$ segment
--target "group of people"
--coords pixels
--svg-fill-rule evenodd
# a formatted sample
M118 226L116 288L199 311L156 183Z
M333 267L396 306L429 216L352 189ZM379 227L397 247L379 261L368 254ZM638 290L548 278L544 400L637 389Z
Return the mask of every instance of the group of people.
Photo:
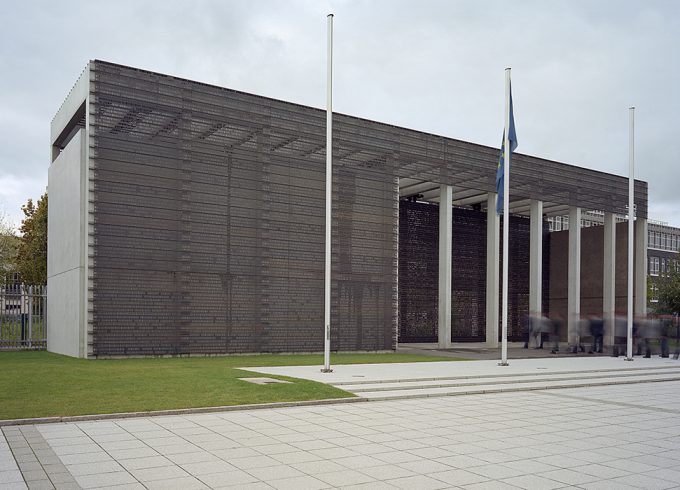
M589 353L603 353L605 335L609 339L607 344L612 343L612 354L624 353L627 340L627 317L618 314L612 322L605 322L603 318L593 315L578 321L579 325L568 339L564 330L566 323L562 318L556 315L550 317L533 313L525 318L525 330L526 334L524 348L528 348L531 344L538 349L542 349L546 340L552 347L551 353L555 354L559 352L561 338L567 339L571 353L585 352L587 345ZM632 333L634 350L634 355L642 355L644 350L645 357L651 357L653 351L658 350L661 357L669 357L671 339L675 345L674 358L680 357L680 323L677 317L667 316L660 317L634 318ZM589 344L584 345L584 340L589 340Z
M552 353L559 353L559 342L564 323L560 316L555 316L551 318L544 315L538 315L532 314L525 317L525 326L526 338L524 348L528 348L531 343L535 344L533 348L542 349L545 341L552 345Z

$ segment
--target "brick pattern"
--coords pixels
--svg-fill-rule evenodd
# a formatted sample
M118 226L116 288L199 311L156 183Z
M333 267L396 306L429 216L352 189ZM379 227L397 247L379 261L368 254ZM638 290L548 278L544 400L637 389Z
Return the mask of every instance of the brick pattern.
M399 342L433 342L437 340L438 306L438 223L439 209L437 205L406 201L400 201L399 283L399 307L400 313ZM452 341L484 341L486 328L486 213L462 208L454 208L452 230L453 241L452 300ZM509 284L509 311L508 330L509 340L524 340L524 318L528 313L529 285L529 220L521 216L511 216L511 226ZM549 268L550 251L547 222L544 226L543 281L543 296L544 312L548 314Z
M324 123L314 111L309 125L297 120L294 111L280 111L282 103L96 61L93 81L94 187L93 305L94 355L218 354L222 353L319 351L323 349L324 223L325 176ZM332 345L337 350L387 350L395 347L397 312L397 178L382 175L383 163L346 146L339 134L338 161L333 174Z

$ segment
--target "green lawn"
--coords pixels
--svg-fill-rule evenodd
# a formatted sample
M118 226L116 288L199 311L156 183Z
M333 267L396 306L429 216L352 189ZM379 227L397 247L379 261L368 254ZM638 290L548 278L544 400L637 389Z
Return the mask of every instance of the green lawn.
M325 384L297 379L272 376L294 382L290 384L255 385L236 378L266 376L237 369L246 366L323 365L323 355L258 355L219 357L159 358L109 360L91 360L77 359L41 351L25 352L0 352L0 419L93 414L276 402L313 400L348 397L353 395ZM341 364L456 360L451 358L398 354L332 354L332 364Z
M0 315L0 339L10 344L21 341L21 335L22 331L20 315ZM41 318L38 316L33 318L31 329L31 336L33 341L45 341L45 332L43 328L43 323ZM28 334L28 325L25 325L26 337Z

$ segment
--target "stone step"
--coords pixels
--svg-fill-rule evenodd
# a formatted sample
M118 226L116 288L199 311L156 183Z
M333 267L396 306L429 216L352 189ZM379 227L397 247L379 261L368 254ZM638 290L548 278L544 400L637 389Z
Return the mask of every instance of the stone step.
M518 372L510 374L483 374L442 376L398 378L394 378L367 380L357 380L332 382L333 386L342 387L349 385L376 384L384 384L412 382L421 382L432 381L436 382L462 380L490 379L511 377L516 378L537 376L570 375L590 373L617 373L659 371L662 370L676 370L680 369L680 365L676 364L667 366L639 367L604 369L555 370L553 371L545 370L529 372Z
M522 375L506 376L484 376L457 378L446 378L424 380L410 379L388 382L382 381L349 383L338 383L333 385L344 390L357 394L365 392L392 391L437 388L450 388L468 386L477 386L542 382L601 379L603 377L613 378L634 377L641 377L656 374L662 375L669 374L680 375L680 367L669 369L642 369L635 372L610 371L604 372L583 371L570 373L534 373Z
M674 381L680 381L680 373L654 373L631 376L605 376L588 379L555 379L547 381L533 381L522 383L504 383L480 385L471 385L448 387L417 387L413 389L384 391L367 391L355 393L360 397L372 400L393 400L397 399L463 395L540 390L568 388L574 388L642 383Z

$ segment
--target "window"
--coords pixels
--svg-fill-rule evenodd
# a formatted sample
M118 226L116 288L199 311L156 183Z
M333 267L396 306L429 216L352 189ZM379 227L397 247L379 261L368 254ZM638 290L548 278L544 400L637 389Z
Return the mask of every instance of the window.
M671 244L671 249L674 251L676 251L678 247L677 246L677 237L676 235L672 235Z
M648 245L649 247L653 247L654 245L654 232L652 231L648 231Z
M660 270L661 274L665 274L666 270L666 259L662 258L661 257L660 264Z
M655 276L659 274L659 258L657 257L650 257L650 261L649 274Z

